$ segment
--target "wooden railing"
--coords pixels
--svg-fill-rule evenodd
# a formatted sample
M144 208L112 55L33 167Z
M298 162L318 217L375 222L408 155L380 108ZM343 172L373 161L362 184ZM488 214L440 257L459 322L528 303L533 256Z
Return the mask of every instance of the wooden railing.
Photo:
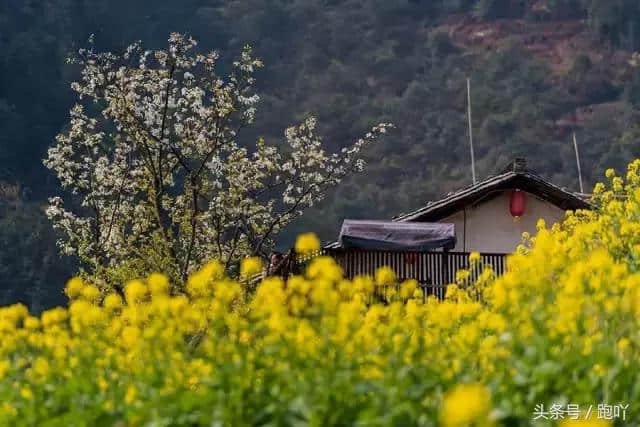
M478 276L486 266L490 266L496 276L504 274L506 270L506 253L480 253L480 262L474 267L470 269L469 252L410 252L324 249L315 253L301 257L289 252L275 268L271 268L266 274L286 277L292 274L303 274L307 264L317 257L322 255L331 256L342 268L346 277L351 279L359 275L365 275L374 276L377 269L383 266L390 266L400 280L409 279L415 279L423 293L424 298L433 295L439 298L444 298L448 284L455 282L457 270L469 269L471 273L471 280ZM264 275L256 276L256 283ZM480 299L480 293L475 298Z
M347 277L352 278L357 275L373 275L380 266L388 266L393 269L397 276L403 278L413 278L419 282L437 285L445 285L455 281L455 274L458 270L470 268L469 259L470 253L462 252L406 252L351 250L331 250L324 250L325 254L333 257L343 269ZM491 266L496 275L502 275L506 269L506 254L486 253L481 255L480 266Z

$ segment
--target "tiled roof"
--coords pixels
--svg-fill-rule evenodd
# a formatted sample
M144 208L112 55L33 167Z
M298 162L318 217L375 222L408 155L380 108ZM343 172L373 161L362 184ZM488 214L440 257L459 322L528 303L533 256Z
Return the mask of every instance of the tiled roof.
M539 176L525 169L513 168L502 173L488 178L480 182L449 194L441 200L429 203L425 206L411 212L398 215L392 219L396 221L437 221L453 213L463 207L502 191L516 188L528 192L565 210L590 209L594 207L579 194L560 187L545 180Z
M573 192L549 182L527 169L524 159L516 159L501 173L490 177L482 181L448 194L447 196L438 201L430 202L426 205L413 211L395 216L392 221L404 221L437 222L465 207L487 199L504 191L518 189L532 194L564 210L592 209L593 205L585 198L586 195ZM325 248L339 248L341 243L337 241L327 244Z

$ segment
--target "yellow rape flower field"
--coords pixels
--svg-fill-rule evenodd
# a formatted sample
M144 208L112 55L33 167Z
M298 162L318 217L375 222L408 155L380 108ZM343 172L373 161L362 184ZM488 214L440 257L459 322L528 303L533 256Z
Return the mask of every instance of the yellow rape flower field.
M96 287L77 278L70 281L65 289L71 300L69 307L50 310L35 318L21 304L0 309L0 424L15 426L168 426L179 425L234 426L239 425L310 426L507 426L640 425L640 161L632 162L624 178L608 172L608 184L595 186L596 211L570 213L564 222L549 229L540 223L538 235L528 239L508 261L508 273L496 280L488 270L473 284L469 274L459 273L445 300L423 299L412 281L399 284L398 291L384 300L376 296L378 288L395 281L392 270L382 268L375 277L345 279L332 258L320 257L311 262L304 276L265 279L251 292L241 283L225 277L222 265L214 260L189 278L186 295L170 295L171 284L160 274L129 282L123 294L102 295ZM304 235L297 246L302 253L317 250L318 242L314 235ZM254 274L262 268L258 259L249 259L242 267L242 275ZM479 302L469 296L481 294Z

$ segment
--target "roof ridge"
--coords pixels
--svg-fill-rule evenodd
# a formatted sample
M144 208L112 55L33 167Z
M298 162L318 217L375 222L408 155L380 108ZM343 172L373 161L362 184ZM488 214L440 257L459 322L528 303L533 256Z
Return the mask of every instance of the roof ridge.
M489 187L514 178L520 176L535 182L539 185L545 186L552 189L557 192L589 206L590 203L577 196L575 193L548 181L532 171L526 169L513 167L515 169L505 171L499 174L491 176L480 182L463 188L455 192L448 194L440 200L430 202L426 205L410 212L397 215L392 219L395 221L401 221L421 215L422 215L460 199L471 195L475 192L480 191L485 187Z
M435 204L444 203L448 199L458 195L464 192L483 185L487 185L489 182L499 178L503 178L507 175L521 175L525 172L516 172L507 170L498 174L492 175L477 183L468 185L452 192L447 193L444 197L438 200L434 201L428 201L426 205L413 211L408 212L399 214L391 219L396 220L401 219L405 217L417 214L429 207Z

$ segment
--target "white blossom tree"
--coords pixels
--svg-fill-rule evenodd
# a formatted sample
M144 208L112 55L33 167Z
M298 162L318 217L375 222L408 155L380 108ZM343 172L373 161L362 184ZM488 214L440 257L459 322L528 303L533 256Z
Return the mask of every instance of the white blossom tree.
M154 270L169 273L176 282L183 281L190 271L212 258L220 259L229 267L240 258L250 255L265 256L273 244L274 237L292 220L323 197L329 188L339 183L347 174L363 171L362 149L388 130L390 124L379 124L351 146L338 153L327 153L315 131L316 121L312 118L286 130L283 141L272 143L260 139L249 147L239 142L239 132L253 122L259 98L254 89L254 72L263 65L246 46L226 79L216 72L218 55L215 51L205 54L195 53L196 42L191 38L175 33L170 36L167 50L145 51L139 42L131 45L121 55L95 52L93 47L81 49L74 61L82 67L82 79L71 86L78 96L78 103L71 109L69 128L58 136L44 163L56 173L69 199L51 197L47 214L64 236L59 243L63 253L76 256L88 266L90 274L108 284L118 280L117 270L142 274Z

